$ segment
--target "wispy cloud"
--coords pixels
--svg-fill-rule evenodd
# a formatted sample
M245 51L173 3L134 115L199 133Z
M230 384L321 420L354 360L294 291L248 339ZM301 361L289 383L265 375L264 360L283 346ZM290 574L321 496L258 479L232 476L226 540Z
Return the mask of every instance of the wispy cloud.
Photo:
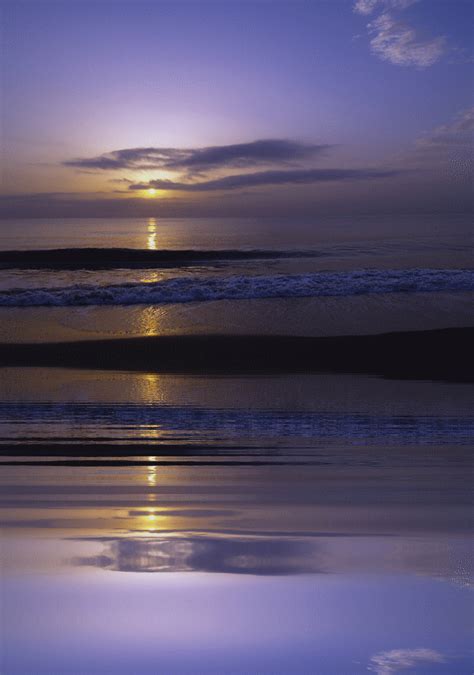
M465 146L472 151L474 144L474 107L462 111L452 122L438 127L428 135L420 139L417 143L417 148L434 148L458 146Z
M445 51L446 42L444 37L438 37L427 41L420 40L414 28L404 22L396 20L392 15L385 12L368 24L368 29L372 37L370 41L371 51L381 59L396 65L407 66L415 66L421 68L425 68L432 65L438 61Z
M402 10L420 1L418 0L357 0L354 4L354 12L364 15L368 15L378 8Z
M150 188L166 190L197 192L204 192L218 190L231 190L259 186L265 186L281 184L304 184L333 181L340 182L359 180L375 179L394 176L399 174L400 170L354 169L339 169L315 169L280 171L266 171L251 173L231 175L211 180L196 182L178 182L160 179L131 184L128 190L145 190Z
M399 66L413 66L419 68L426 68L437 62L447 50L446 38L440 36L428 39L421 38L415 28L408 23L399 19L394 15L393 11L402 11L419 1L417 0L357 0L354 5L354 12L364 15L371 15L377 10L381 10L380 14L367 24L367 29L370 36L370 46L372 53L380 59Z
M63 165L83 169L108 170L126 169L131 170L161 169L175 171L185 171L192 174L222 168L245 168L257 166L293 163L312 158L323 153L331 146L305 143L283 139L263 139L245 143L197 148L142 147L117 150L94 157L72 159L65 161Z
M401 156L399 161L395 161L395 165L420 169L424 171L438 172L443 179L451 178L463 183L468 191L471 185L474 171L473 155L474 141L474 107L462 111L450 122L440 126L418 138L410 152Z
M424 648L416 648L414 649L396 649L375 654L370 660L370 664L368 670L374 672L378 675L388 675L425 663L441 663L445 662L444 656L435 650Z

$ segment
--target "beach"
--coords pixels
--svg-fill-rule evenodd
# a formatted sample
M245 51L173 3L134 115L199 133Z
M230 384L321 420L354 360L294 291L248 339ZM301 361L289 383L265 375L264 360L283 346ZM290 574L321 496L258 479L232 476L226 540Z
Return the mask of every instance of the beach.
M473 548L474 220L473 4L463 0L139 0L1 0L0 335L0 674L7 675L468 675L474 674Z
M94 248L89 234L98 224L84 222L82 239L65 221L55 251L48 246L47 229L40 247L7 237L0 252L0 410L2 485L0 506L5 555L3 594L8 620L5 661L9 672L62 673L70 666L89 675L105 672L238 673L314 672L366 672L374 655L394 644L430 645L456 655L436 664L464 672L469 661L470 519L472 464L472 273L464 259L454 263L463 238L442 246L418 240L418 265L406 243L384 239L373 254L362 241L308 244L310 236L273 252L250 237L229 245L230 224L207 223L206 233L214 226L214 248L188 248L184 234L204 230L188 221L162 223L165 250L146 249L150 224L144 220L141 240L126 240L127 228L137 236L137 223L102 223L104 248ZM37 660L20 648L20 638L39 649ZM32 619L41 607L42 626ZM195 667L196 654L205 667Z

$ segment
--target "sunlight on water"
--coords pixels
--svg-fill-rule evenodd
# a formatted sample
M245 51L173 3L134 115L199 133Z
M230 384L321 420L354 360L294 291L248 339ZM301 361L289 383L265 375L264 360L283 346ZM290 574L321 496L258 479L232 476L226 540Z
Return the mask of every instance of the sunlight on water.
M157 236L157 232L156 219L154 218L149 218L147 226L148 233L147 240L147 248L150 250L157 250L157 244L156 240Z
M335 674L394 673L401 664L411 664L420 675L467 675L472 672L472 545L470 521L473 417L468 385L462 382L401 380L346 373L290 372L265 375L195 375L145 372L3 367L0 388L0 520L3 534L2 599L5 613L3 670L10 675L103 675L148 675ZM427 241L414 241L414 253L404 242L381 238L371 247L362 241L324 244L315 228L305 227L291 241L301 249L303 242L319 254L312 259L255 259L159 269L6 270L1 288L6 305L25 290L24 305L38 292L51 304L58 300L104 302L141 300L141 293L155 293L148 305L32 308L2 307L2 330L11 340L71 337L150 335L205 332L347 335L349 331L363 333L467 324L472 276L459 263L458 241L434 247ZM103 223L103 238L97 239L90 222L82 230L44 226L45 243L136 246L159 252L160 248L260 246L265 240L253 223L216 223L163 222L140 220ZM21 248L35 240L32 223L7 242ZM268 224L280 248L284 246L287 229Z
M157 470L156 466L150 465L147 471L147 475L146 476L147 482L151 485L156 485L157 481ZM157 457L155 456L148 456L148 460L150 464L157 461Z

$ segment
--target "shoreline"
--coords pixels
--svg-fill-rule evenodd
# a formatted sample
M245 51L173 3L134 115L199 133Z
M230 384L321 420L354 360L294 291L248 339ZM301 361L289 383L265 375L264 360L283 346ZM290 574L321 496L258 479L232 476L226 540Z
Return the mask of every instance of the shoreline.
M367 335L318 337L275 335L190 335L138 337L61 342L29 343L0 343L0 367L28 367L33 366L90 369L174 373L243 374L305 372L342 372L365 373L393 379L427 379L460 382L474 382L474 369L471 364L472 345L474 341L474 328L466 327Z

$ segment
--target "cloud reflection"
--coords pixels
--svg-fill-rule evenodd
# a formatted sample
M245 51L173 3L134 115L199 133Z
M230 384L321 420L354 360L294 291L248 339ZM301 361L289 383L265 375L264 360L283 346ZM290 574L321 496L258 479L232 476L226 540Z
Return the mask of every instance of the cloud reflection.
M291 539L250 538L191 537L131 538L107 541L104 552L98 556L76 558L73 562L77 565L92 566L109 570L127 572L180 572L191 571L256 575L288 575L324 572L321 552L316 542Z

